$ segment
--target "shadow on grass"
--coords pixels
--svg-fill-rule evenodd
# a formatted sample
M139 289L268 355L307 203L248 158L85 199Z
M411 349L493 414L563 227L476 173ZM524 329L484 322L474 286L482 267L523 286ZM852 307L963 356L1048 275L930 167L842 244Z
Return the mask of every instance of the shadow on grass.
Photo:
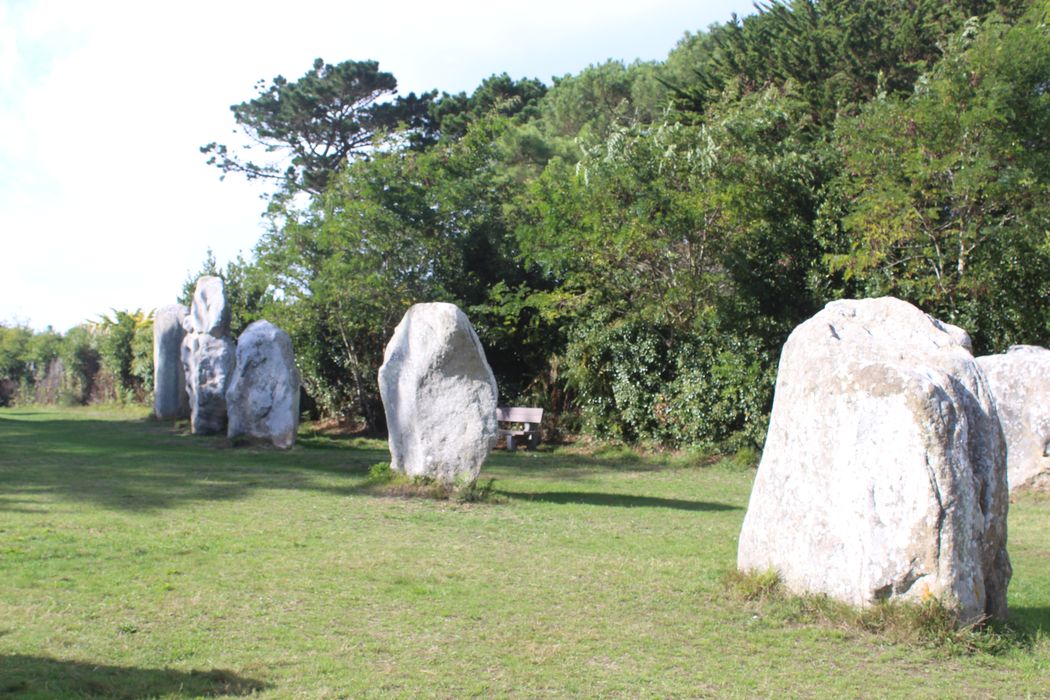
M1021 633L1032 638L1038 635L1050 635L1050 607L1030 607L1010 605L1009 610L1009 625Z
M522 472L537 471L557 471L561 476L575 472L592 472L597 470L656 471L667 466L656 460L644 460L636 455L629 455L618 453L605 455L601 454L587 455L564 452L538 451L522 451L511 453L501 450L492 453L486 463L486 468L493 467L511 469Z
M0 512L42 513L56 508L55 499L70 502L90 502L112 509L141 511L171 507L187 501L239 499L258 489L287 489L330 492L333 484L355 484L374 463L388 458L386 451L357 444L341 450L297 447L287 452L254 447L232 448L224 437L188 436L166 423L147 420L19 420L0 416Z
M50 420L31 411L0 416L0 512L45 513L56 508L55 499L70 502L91 502L112 510L141 511L173 507L183 502L240 499L259 489L297 490L350 495L362 492L370 466L390 459L384 443L352 436L334 436L305 432L294 449L285 451L250 446L234 447L222 436L192 436L166 422L139 420L71 419L64 415ZM543 450L529 453L494 453L486 467L503 474L553 476L557 478L582 480L607 471L649 471L678 466L702 466L703 461L641 457L625 449L603 450L591 455ZM675 508L685 510L715 510L733 507L680 500L609 494L566 493L504 494L509 498L529 498L556 503L579 503L624 507Z
M0 655L0 697L8 698L31 697L79 697L136 698L163 696L186 698L228 696L246 696L269 688L269 684L253 679L243 677L227 670L193 671L186 672L166 669L147 669L102 665L86 662L20 655Z
M742 510L739 506L710 502L620 494L585 492L545 492L525 493L495 489L494 494L512 499L535 501L558 504L591 505L631 508L665 508L692 511L723 511Z

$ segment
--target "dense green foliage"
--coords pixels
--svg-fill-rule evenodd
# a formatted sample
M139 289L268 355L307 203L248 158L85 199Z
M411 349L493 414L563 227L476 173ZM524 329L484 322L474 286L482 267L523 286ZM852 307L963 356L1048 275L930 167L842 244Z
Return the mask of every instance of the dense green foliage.
M112 317L102 316L98 322L78 325L62 335L49 328L38 333L25 326L0 324L0 407L16 403L40 403L78 405L90 402L144 402L150 397L153 385L153 349L152 316L139 310L134 312L114 310Z
M99 343L99 353L102 366L113 377L117 396L123 401L143 401L153 384L153 355L152 318L139 310L134 312L114 311L113 317L103 316L100 324Z
M793 84L804 98L817 122L831 126L838 114L849 111L880 93L907 96L922 73L942 57L945 39L958 31L969 18L983 16L993 11L1014 19L1028 3L1010 0L772 0L761 4L759 14L712 27L708 33L689 37L689 69L692 75L674 85L678 108L702 114L713 104L724 100L723 91L732 84L745 91L761 90L768 86Z
M1002 351L1013 342L1050 344L1050 196L1050 143L1050 43L1043 4L984 0L793 0L764 3L756 14L686 36L663 63L602 63L544 84L495 74L472 93L359 103L363 114L401 110L398 123L319 164L301 159L269 206L270 227L250 261L239 260L225 272L244 322L265 314L292 333L308 390L324 413L358 417L374 428L382 427L375 379L385 341L410 303L439 300L461 304L477 327L500 385L502 401L544 404L565 428L629 441L734 446L760 442L770 402L778 352L789 331L832 298L893 294L970 331L978 353ZM340 105L358 99L341 77L377 64L350 62L331 67L321 62L296 83L280 79L257 99L234 107L241 124L261 130L275 92L340 95ZM334 134L369 123L303 109L283 117L287 132L264 134L292 154L328 118Z
M845 276L844 287L856 294L892 294L913 300L929 312L969 329L982 349L1002 348L1012 342L1046 343L1050 330L1045 301L1050 297L1050 157L1050 56L1046 26L1029 16L1013 26L994 18L982 24L974 21L948 42L945 56L908 98L881 97L864 105L856 116L840 121L834 137L843 164L832 186L822 227L827 233L828 265Z
M300 78L259 82L257 98L231 107L253 148L211 144L204 149L221 170L277 180L266 214L269 228L250 255L220 267L209 252L200 272L223 276L233 312L233 335L256 318L266 317L291 333L312 412L384 427L375 378L386 340L409 305L424 301L454 301L467 311L487 350L504 402L543 405L557 428L629 441L732 447L761 442L780 348L791 329L834 298L895 295L970 331L977 354L1003 351L1012 343L1050 344L1050 10L1042 0L778 0L760 4L758 13L686 35L663 62L606 62L544 83L495 73L470 93L396 96L396 79L372 61L317 62ZM142 318L120 312L92 329L75 329L65 337L18 328L0 328L0 368L6 399L54 400L57 376L64 401L145 397L150 381Z

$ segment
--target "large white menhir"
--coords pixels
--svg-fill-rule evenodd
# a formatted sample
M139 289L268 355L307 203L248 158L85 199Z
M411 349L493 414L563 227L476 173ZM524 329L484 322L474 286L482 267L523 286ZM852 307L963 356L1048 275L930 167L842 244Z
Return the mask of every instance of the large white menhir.
M446 484L470 484L475 483L482 465L495 443L498 433L496 416L497 386L479 339L465 314L456 305L445 303L429 303L412 305L397 327L385 350L384 362L379 372L379 386L387 420L392 469L410 476L431 478Z
M776 570L791 591L820 593L860 606L886 599L923 600L934 597L957 610L964 625L990 616L1005 619L1011 569L1005 546L1008 500L1004 441L990 390L970 351L968 335L959 328L938 322L908 303L888 298L836 301L791 332L781 355L769 430L739 541L738 566L745 570Z

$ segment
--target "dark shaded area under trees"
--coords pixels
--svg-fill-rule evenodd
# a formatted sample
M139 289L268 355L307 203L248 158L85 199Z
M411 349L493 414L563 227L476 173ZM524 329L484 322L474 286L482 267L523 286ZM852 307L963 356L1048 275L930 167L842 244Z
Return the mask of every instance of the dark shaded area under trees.
M471 93L397 96L397 80L374 61L317 62L300 79L260 81L256 98L230 108L255 150L211 144L201 148L223 172L274 179L266 232L250 256L220 269L209 255L201 271L225 277L237 327L264 316L291 334L308 392L321 414L362 420L375 431L384 428L375 379L386 341L409 304L450 300L465 309L480 334L506 402L542 405L561 418L558 428L631 441L730 448L762 443L780 347L793 327L834 298L893 294L971 332L977 355L1003 351L1012 343L1050 343L1050 41L1046 3L979 0L795 0L758 4L759 13L686 35L663 62L606 62L544 83L495 73ZM125 395L135 394L146 371L98 340L96 353ZM42 355L20 365L5 359L19 329L3 329L4 376L25 388L37 382ZM128 337L119 312L109 332Z

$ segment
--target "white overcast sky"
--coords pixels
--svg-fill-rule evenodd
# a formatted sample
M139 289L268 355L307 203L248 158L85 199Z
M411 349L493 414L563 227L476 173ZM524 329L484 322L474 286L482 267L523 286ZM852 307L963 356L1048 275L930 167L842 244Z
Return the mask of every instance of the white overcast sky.
M304 74L317 56L330 61L375 59L398 79L400 94L435 89L468 93L493 72L549 80L610 59L663 59L683 35L752 11L751 0L533 0L526 2L451 0L384 2L316 0L225 0L162 2L99 0L0 0L0 323L27 323L38 330L50 325L61 331L113 309L149 309L175 301L189 272L198 270L210 247L222 265L240 252L248 255L259 236L263 187L232 176L220 182L218 169L206 165L198 147L212 141L229 142L234 123L228 106L252 98L256 81L281 74L292 80Z

